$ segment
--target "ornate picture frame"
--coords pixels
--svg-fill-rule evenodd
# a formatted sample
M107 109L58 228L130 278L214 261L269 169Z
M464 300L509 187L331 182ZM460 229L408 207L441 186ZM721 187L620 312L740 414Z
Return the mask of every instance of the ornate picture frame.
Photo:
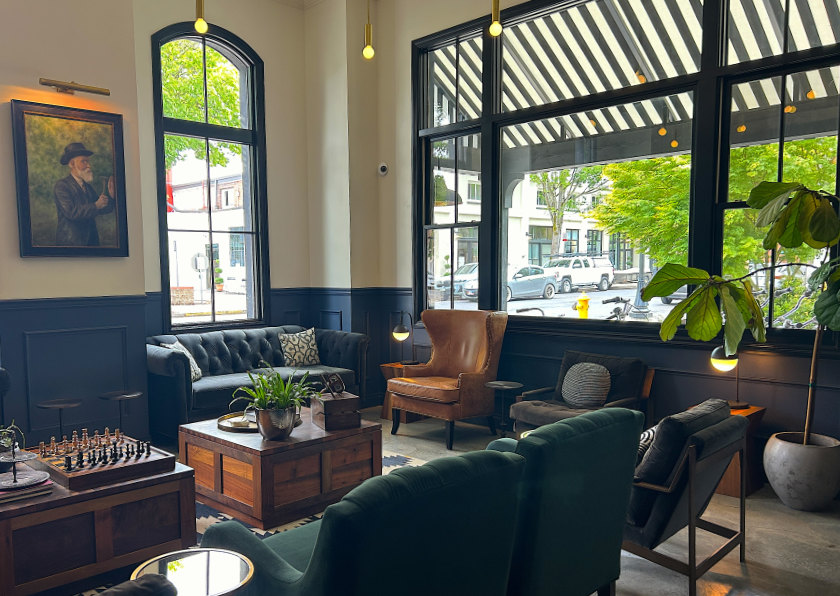
M18 209L20 252L22 257L52 256L69 257L125 257L129 255L126 210L124 154L122 116L117 114L22 101L12 99L11 108Z

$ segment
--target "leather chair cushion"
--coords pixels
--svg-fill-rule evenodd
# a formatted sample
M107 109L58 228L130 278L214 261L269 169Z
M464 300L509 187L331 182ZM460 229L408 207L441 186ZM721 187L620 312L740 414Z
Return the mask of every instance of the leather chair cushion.
M698 405L683 412L663 418L658 425L653 441L635 472L635 481L661 485L668 483L676 465L685 447L688 437L729 417L730 409L726 401L719 399L709 399ZM644 525L647 521L657 494L653 491L641 489L633 489L628 510L628 522L638 526Z
M536 427L575 417L587 412L595 411L596 409L574 408L564 402L553 400L540 401L536 400L518 402L511 405L509 413L511 419Z
M454 403L459 401L460 395L459 382L457 378L430 376L428 377L401 377L390 379L388 383L388 390L393 393L410 397L443 403Z

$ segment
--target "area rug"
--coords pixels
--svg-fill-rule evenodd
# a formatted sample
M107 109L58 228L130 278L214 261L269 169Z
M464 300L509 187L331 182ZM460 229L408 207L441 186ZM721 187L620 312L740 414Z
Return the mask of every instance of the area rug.
M200 502L196 502L196 544L199 544L204 533L210 525L223 521L234 520L232 516L221 512ZM276 527L262 530L241 521L236 520L254 533L257 537L263 538L298 527L308 524L321 518L323 514L319 513ZM417 458L406 456L391 452L383 451L383 467L382 474L384 475L402 467L422 465L426 462ZM111 578L109 573L109 581L105 582L101 586L81 592L76 592L74 596L95 596L113 585L128 578Z

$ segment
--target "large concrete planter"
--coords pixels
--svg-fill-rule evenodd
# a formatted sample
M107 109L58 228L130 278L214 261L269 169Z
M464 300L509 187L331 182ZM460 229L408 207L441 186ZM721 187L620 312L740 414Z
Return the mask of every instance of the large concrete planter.
M772 435L765 448L763 461L766 474L773 489L784 504L794 509L806 511L815 511L827 507L840 490L840 441L831 437L811 433L809 445L802 445L803 432L783 432Z

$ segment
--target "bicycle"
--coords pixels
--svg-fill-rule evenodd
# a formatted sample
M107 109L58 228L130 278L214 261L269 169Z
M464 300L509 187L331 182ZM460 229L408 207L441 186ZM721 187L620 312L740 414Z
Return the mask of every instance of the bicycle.
M620 303L624 306L617 306L612 310L612 314L606 317L606 320L615 320L622 321L624 320L633 313L637 313L644 319L649 319L651 312L647 309L645 309L635 306L630 299L625 298L618 296L611 298L602 300L602 304L613 303Z

